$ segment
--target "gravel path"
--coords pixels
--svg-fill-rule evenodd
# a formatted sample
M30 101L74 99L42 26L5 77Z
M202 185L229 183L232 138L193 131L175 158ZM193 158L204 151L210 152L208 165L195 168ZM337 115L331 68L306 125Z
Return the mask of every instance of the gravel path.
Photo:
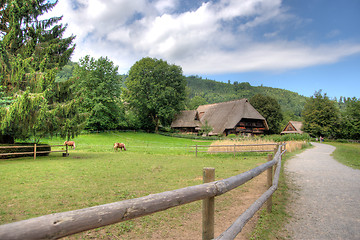
M293 239L335 239L360 240L360 170L355 170L339 163L330 155L336 148L326 144L314 143L314 148L309 149L289 160L285 166L285 170L290 176L296 187L292 193L293 201L290 206L293 216L292 220L286 227L289 237Z

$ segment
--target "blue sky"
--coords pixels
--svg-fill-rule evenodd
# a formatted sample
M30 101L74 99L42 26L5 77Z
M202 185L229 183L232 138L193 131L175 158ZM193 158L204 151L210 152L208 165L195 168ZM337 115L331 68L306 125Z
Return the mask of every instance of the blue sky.
M360 33L359 29L360 17L360 0L354 0L222 0L210 1L188 0L61 0L49 15L63 15L63 23L68 24L67 35L73 34L77 36L76 41L77 46L72 60L76 61L87 54L94 57L107 56L118 66L120 73L127 73L134 63L144 57L154 57L182 67L185 75L197 75L218 81L247 82L254 86L262 85L290 90L305 96L310 96L320 89L331 97L360 97Z

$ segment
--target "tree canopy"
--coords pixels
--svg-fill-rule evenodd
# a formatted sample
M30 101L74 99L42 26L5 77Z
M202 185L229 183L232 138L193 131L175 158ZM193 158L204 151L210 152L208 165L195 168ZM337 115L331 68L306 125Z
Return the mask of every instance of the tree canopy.
M283 118L281 107L276 99L268 96L260 95L262 94L258 94L254 96L249 100L251 104L266 120L268 124L269 128L269 133L276 133L276 134L280 133L281 129L281 125Z
M55 78L57 71L67 63L75 47L72 43L75 37L71 36L66 38L62 37L66 27L59 23L62 17L55 17L47 19L39 19L43 14L51 10L58 3L45 0L19 0L15 1L11 0L5 0L0 2L0 50L1 54L0 65L1 70L0 81L5 97L11 98L11 104L5 108L3 107L0 112L1 116L0 129L3 134L22 139L32 136L37 139L41 136L54 133L56 111L56 103L54 99ZM27 116L19 116L20 113Z
M360 140L360 101L354 97L355 98L349 98L345 99L342 101L340 100L339 104L344 105L344 108L342 109L341 116L341 130L339 134L340 138Z
M107 58L101 57L98 60L89 56L86 56L79 60L79 65L75 66L73 77L75 82L74 91L76 92L77 98L81 103L81 111L85 113L89 113L89 117L87 120L86 128L90 130L103 130L116 129L118 126L120 121L124 121L124 109L120 99L122 79L118 73L118 67L114 65L114 63Z
M339 117L340 113L338 108L336 106L336 102L330 100L326 94L322 95L321 91L318 91L311 97L307 100L302 113L304 121L303 124L303 130L308 133L312 136L317 137L321 136L331 138L335 137L338 133L339 123Z
M52 3L46 0L32 0L28 1L22 0L15 1L9 0L5 0L0 2L0 11L1 15L0 26L1 51L3 56L1 60L3 72L1 80L2 85L6 86L6 92L16 92L19 90L25 90L30 87L31 92L42 92L48 88L54 79L56 71L67 63L75 47L72 43L74 36L63 38L63 34L67 26L58 23L62 17L55 17L39 20L40 16L49 11L57 4L57 1Z
M142 59L134 64L130 69L128 78L125 80L124 99L136 112L142 121L143 127L152 130L158 131L160 123L165 125L170 124L175 114L184 109L185 105L186 93L185 89L186 83L181 67L169 64L165 61L147 57Z

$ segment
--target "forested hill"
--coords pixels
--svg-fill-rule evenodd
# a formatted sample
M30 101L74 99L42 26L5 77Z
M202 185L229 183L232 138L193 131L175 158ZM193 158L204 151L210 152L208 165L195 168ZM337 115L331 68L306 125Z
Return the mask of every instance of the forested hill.
M306 97L302 96L297 93L282 89L260 86L258 87L252 86L247 82L237 83L239 82L234 82L233 84L220 82L213 80L203 79L197 76L188 76L186 79L190 94L189 95L190 99L193 99L194 106L196 106L195 102L200 102L205 101L205 103L214 103L227 101L244 98L249 99L256 94L266 95L277 99L282 108L282 111L288 116L297 119L290 119L293 120L298 120L305 104Z

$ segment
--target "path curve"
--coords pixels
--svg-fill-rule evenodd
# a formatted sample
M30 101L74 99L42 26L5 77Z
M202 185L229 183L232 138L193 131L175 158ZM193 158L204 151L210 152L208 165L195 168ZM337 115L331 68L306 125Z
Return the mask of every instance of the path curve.
M344 239L351 240L360 239L360 170L356 170L341 164L332 158L331 154L336 148L327 144L313 143L314 148L308 149L292 158L288 160L285 166L285 170L292 180L296 188L292 193L291 213L293 217L285 227L289 235L293 239Z

